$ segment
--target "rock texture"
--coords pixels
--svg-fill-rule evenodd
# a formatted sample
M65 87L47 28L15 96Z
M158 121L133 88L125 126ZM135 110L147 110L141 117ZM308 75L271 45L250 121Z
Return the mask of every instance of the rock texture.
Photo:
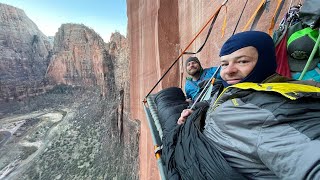
M139 179L138 169L139 167L138 157L139 139L139 122L131 121L126 113L122 113L121 109L119 109L121 102L114 98L107 97L101 98L99 90L94 87L90 89L76 88L72 88L69 86L56 86L55 88L42 95L21 101L12 101L8 104L0 104L2 116L0 127L0 179L26 180L37 179ZM10 108L6 108L9 104Z
M95 33L94 30L90 29L83 25L75 24L63 24L59 29L55 36L52 57L48 69L47 74L50 84L65 84L83 86L98 85L103 87L104 81L104 75L103 62L107 55L102 38Z
M26 15L23 10L7 5L0 3L0 82L0 100L6 100L23 96L33 95L44 91L44 87L46 86L45 75L49 61L51 47L48 39Z
M193 0L186 1L170 0L158 0L154 2L146 0L127 0L128 28L128 37L129 41L131 70L130 99L131 118L141 120L140 161L140 179L159 179L158 173L153 152L153 147L142 104L141 102L168 68L188 45L195 36L219 7L223 0L215 1L211 1L207 0L203 1ZM218 53L224 41L232 35L243 8L246 1L241 1L227 1L227 12L225 7L222 8L207 43L201 52L197 56L201 61L204 67L218 65L219 61ZM185 74L182 60L189 58L185 54L153 91L155 93L164 88L171 86L183 87ZM267 32L270 26L271 18L275 12L277 1L268 1L262 13L257 19L257 23L248 27L253 29ZM255 1L248 1L242 17L235 32L241 32L251 16L257 8L259 3ZM208 26L193 43L187 50L193 52L199 49L205 39L208 30ZM284 5L278 18L276 24L278 24L290 5L290 1L285 1ZM225 15L227 19L225 33L223 37L221 30ZM296 5L299 1L293 0L291 4Z
M106 44L106 49L109 55L111 61L113 61L114 65L113 70L114 68L114 78L115 84L118 90L122 95L123 93L124 110L129 113L129 104L130 100L129 96L130 92L130 72L129 74L130 69L129 54L128 39L126 38L118 32L116 32L112 34L110 38L110 42Z
M91 29L83 25L75 24L63 24L59 29L55 37L50 39L50 43L54 40L52 50L45 36L37 29L35 24L25 16L23 11L10 6L0 4L1 15L0 28L0 66L1 70L0 93L0 179L139 179L139 149L140 123L129 118L129 77L128 46L127 39L119 33L114 33L111 37L110 43L104 43L100 36ZM41 88L43 93L37 96L18 99L24 93L40 92Z

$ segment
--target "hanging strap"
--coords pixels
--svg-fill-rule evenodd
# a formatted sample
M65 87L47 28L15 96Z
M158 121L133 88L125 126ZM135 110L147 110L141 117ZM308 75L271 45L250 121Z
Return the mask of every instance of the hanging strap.
M248 0L246 0L245 4L239 17L233 32L232 35L234 35L238 26L243 14L245 9L248 2Z
M221 38L223 38L225 33L226 24L227 16L227 6L225 6L225 17L223 23L223 25L221 31Z
M266 3L267 1L266 0L262 0L258 7L250 18L248 22L246 24L242 30L242 31L246 31L247 30L249 26L255 18L256 17L258 13L261 9Z
M182 54L196 54L200 52L201 52L201 51L205 45L210 35L214 24L223 5L221 5L216 12L215 12L210 26L205 40L204 42L199 49L195 52L185 52ZM207 25L210 21L208 21L206 25L200 30L202 31ZM211 18L210 19L211 21Z
M187 46L180 54L167 70L161 77L153 87L148 93L145 98L147 98L156 87L162 80L171 69L182 56L186 51L192 44L195 40L201 33L209 23L216 15L220 10L222 7L223 6L225 5L228 0L225 0L223 3L218 9L210 18L207 22L197 34L191 41Z
M212 88L215 81L215 77L219 71L221 67L220 65L215 72L207 83L203 89L200 94L194 102L192 106L191 105L191 110L199 100L200 97L201 99L202 100L207 100L209 98L212 91ZM246 7L248 0L246 0L245 4L239 17L233 32L232 35L234 35L234 33L235 33L239 23L242 17L244 11ZM210 83L210 85L207 89L207 87Z
M275 25L275 21L276 22L281 10L282 10L283 5L285 1L286 0L278 0L278 3L274 14L273 14L272 18L268 32L269 35L272 36L273 30Z

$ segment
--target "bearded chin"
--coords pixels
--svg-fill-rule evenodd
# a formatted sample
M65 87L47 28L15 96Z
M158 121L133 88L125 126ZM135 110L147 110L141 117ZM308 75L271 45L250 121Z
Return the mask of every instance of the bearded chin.
M189 72L189 75L194 76L200 73L200 72L199 68L198 70Z

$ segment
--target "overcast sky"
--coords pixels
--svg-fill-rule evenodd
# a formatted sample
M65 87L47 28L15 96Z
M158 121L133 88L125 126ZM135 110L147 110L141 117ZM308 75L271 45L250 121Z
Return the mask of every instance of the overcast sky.
M34 22L35 22L40 30L47 36L54 36L60 26L64 23L76 23L83 24L93 29L103 38L105 42L109 41L111 33L117 31L126 36L127 25L126 4L126 0L0 0L0 3L8 4L21 9L25 11L26 15Z

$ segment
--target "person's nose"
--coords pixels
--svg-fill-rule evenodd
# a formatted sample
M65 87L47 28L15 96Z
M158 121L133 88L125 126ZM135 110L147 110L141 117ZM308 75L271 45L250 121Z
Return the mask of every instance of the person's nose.
M230 64L226 67L225 72L228 74L232 74L236 73L238 69L237 68L235 64L233 63L228 63Z
M195 64L191 64L190 63L189 68L194 68L195 66Z

